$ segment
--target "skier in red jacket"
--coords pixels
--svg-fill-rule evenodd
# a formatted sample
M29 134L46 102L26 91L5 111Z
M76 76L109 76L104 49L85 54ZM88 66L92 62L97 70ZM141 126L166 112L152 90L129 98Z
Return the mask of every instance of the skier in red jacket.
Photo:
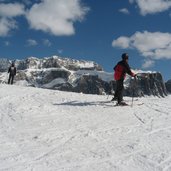
M113 98L112 101L117 100L117 105L126 105L125 101L124 103L123 100L123 92L124 88L123 83L126 76L126 74L128 74L133 77L136 75L131 71L131 70L128 63L128 59L129 57L127 53L123 53L122 56L122 60L119 62L117 64L114 68L114 78L116 81L116 90Z

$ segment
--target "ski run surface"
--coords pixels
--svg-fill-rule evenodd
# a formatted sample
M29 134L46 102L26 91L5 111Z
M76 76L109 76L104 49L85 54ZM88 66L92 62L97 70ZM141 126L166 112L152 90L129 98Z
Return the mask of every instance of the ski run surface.
M113 96L97 95L87 95L83 94L35 88L1 84L0 87L0 171L171 171L171 95L164 98L152 97L135 98L131 108L132 98L128 97L124 97L125 101L131 106L115 107L113 102L109 102Z

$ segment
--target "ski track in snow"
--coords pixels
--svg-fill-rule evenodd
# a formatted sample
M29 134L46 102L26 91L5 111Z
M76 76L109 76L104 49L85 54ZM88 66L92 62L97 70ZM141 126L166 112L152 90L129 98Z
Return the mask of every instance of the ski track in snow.
M109 102L108 96L86 95L77 93L65 92L35 88L1 84L0 89L0 171L93 171L171 171L171 109L170 105L171 97L170 95L164 98L150 97L140 98L134 102L131 108L132 98L126 97L124 98L131 106L118 107L114 107L115 102ZM137 105L142 103L144 105Z

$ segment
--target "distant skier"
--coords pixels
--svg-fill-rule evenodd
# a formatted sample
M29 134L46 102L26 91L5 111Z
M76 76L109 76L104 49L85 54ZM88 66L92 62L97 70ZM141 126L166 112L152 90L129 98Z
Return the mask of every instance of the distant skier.
M16 74L16 68L14 62L13 62L9 68L8 71L9 75L8 84L13 84L14 77Z
M116 88L114 96L112 100L112 101L116 100L117 101L117 105L128 105L124 102L123 101L123 93L124 87L123 83L126 75L126 73L133 77L136 75L131 71L131 70L128 63L128 59L129 57L127 53L123 53L122 56L122 60L119 62L117 64L113 69L114 69L114 78L116 81Z

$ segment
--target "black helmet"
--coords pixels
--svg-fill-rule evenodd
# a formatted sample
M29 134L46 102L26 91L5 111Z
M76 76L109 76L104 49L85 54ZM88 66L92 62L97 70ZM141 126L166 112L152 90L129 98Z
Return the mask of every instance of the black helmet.
M14 67L15 65L15 61L12 61L12 62L11 66Z
M123 53L122 55L122 59L125 60L129 58L128 54L127 53Z

